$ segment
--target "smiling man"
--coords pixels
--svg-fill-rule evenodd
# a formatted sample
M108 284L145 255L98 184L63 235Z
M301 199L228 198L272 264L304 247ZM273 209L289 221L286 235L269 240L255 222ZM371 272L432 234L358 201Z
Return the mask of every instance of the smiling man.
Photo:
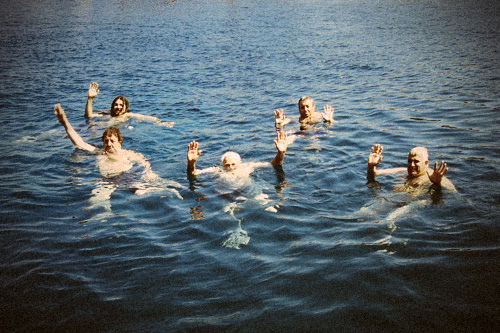
M122 149L123 138L118 128L114 127L110 127L104 131L102 136L103 148L97 156L97 164L102 175L108 177L130 170L135 163L143 167L146 173L155 174L150 170L150 165L142 155L133 151ZM59 103L54 106L54 113L60 122L64 127L68 136L75 146L80 149L91 152L98 151L98 148L85 142L72 126L69 122L65 113Z
M277 149L277 153L274 159L270 162L250 162L242 163L239 154L232 152L226 152L221 158L222 169L219 167L211 167L203 169L196 169L195 165L202 151L198 149L199 143L195 141L189 142L187 153L187 174L196 176L201 174L223 172L231 174L240 177L248 177L257 167L276 166L282 165L287 148L286 134L278 131L276 139L274 142Z
M367 172L367 176L370 181L374 181L377 176L381 175L394 173L398 172L407 171L406 180L404 186L397 186L395 190L404 191L422 190L426 185L435 186L439 188L443 188L456 193L455 187L449 179L444 176L448 172L447 164L443 161L438 165L436 161L432 170L429 167L428 153L426 147L415 147L408 153L407 167L377 170L376 166L381 162L383 147L379 143L372 147L368 159Z
M110 113L109 114L113 119L118 120L125 121L133 117L137 119L153 123L159 125L159 126L170 127L170 128L174 126L174 122L165 122L156 117L129 112L129 101L125 97L121 96L116 96L111 105ZM93 100L99 93L98 84L97 82L93 82L89 84L88 95L87 101L85 107L85 118L102 117L108 113L99 112L97 113L93 112Z
M140 195L153 191L162 190L166 190L174 193L178 198L183 199L177 190L169 188L169 186L182 187L178 182L164 180L151 170L150 163L144 158L142 154L122 148L123 138L119 129L115 127L110 127L105 130L102 136L103 149L100 149L90 144L86 143L70 124L65 113L59 103L54 106L54 113L65 129L67 134L74 146L80 149L91 152L97 152L96 160L99 171L105 179L110 179L132 169L134 165L138 165L144 169L140 174L140 178L132 185L135 189L135 194ZM103 181L97 188L92 191L93 196L89 200L92 204L104 202L109 199L114 190L119 186L115 181Z

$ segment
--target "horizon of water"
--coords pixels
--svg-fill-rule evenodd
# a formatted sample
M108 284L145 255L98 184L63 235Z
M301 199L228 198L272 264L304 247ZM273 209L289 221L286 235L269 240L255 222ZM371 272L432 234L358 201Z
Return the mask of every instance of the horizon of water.
M500 211L500 150L498 145L500 88L500 7L496 1L341 1L316 0L222 1L22 1L5 3L0 16L0 95L1 125L0 200L1 280L0 325L6 332L53 331L115 332L132 331L340 331L344 332L417 331L489 332L498 326ZM112 179L101 177L95 163L95 155L75 149L53 114L53 105L60 102L78 133L88 142L101 148L100 135L109 124L101 119L85 120L83 114L89 82L99 82L100 93L94 100L95 110L108 110L115 95L127 96L131 111L175 122L173 129L133 119L118 126L124 135L124 148L142 153L162 180L180 183L182 200L171 192L162 189L141 196L134 194L140 169ZM390 175L377 178L377 184L366 184L366 160L372 144L384 145L382 168L405 166L407 153L414 146L427 146L430 162L445 160L457 192L417 198L391 190L403 177ZM269 162L276 154L273 110L282 108L292 121L285 130L299 135L288 148L282 169L260 168L252 172L251 181L235 190L212 175L186 178L186 151L189 141L197 140L202 151L197 168L220 165L220 155L229 150L238 152L244 161ZM318 112L326 103L334 106L336 123L330 127L320 124L310 131L299 131L297 101L303 95L313 96ZM108 199L92 205L93 190L116 188Z

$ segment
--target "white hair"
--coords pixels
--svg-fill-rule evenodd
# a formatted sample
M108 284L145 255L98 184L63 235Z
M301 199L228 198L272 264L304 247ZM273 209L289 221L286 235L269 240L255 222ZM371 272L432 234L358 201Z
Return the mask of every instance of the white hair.
M238 161L240 164L241 162L241 160L240 155L235 152L229 151L222 155L221 160L221 164L224 164L224 160L228 157L232 157Z

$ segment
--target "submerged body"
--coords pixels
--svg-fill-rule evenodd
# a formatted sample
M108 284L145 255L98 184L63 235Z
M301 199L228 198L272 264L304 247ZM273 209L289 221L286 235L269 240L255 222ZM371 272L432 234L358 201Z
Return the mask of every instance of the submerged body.
M220 197L229 202L224 207L224 211L237 220L238 224L237 228L226 233L229 237L222 245L228 247L239 249L241 245L247 244L250 240L246 231L241 228L241 221L234 216L235 210L239 209L240 205L250 200L254 200L263 205L269 203L268 196L260 191L254 191L250 176L256 168L273 166L278 167L282 165L287 147L287 141L286 134L282 132L278 132L274 142L277 149L277 154L271 162L252 162L242 163L239 154L232 152L228 152L223 155L221 159L222 167L211 167L203 169L196 169L195 165L201 153L199 149L199 143L195 141L189 143L187 151L187 176L196 176L209 173L217 175L217 191ZM272 206L266 208L267 211L277 212L276 207Z
M377 176L406 171L407 175L404 184L395 186L395 191L407 191L405 192L428 190L432 185L437 189L443 188L452 192L456 192L456 188L453 184L445 175L448 171L447 164L443 161L438 165L436 161L432 170L429 167L428 153L426 148L422 147L416 147L411 150L408 155L407 166L406 168L401 167L397 168L379 170L376 168L382 159L383 146L377 144L372 147L368 158L367 173L367 177L369 181L374 181Z
M64 111L60 105L56 104L54 107L54 113L60 122L64 127L68 136L76 148L91 152L97 152L96 161L100 174L106 178L114 177L130 170L136 165L143 169L139 182L135 184L136 189L135 194L143 194L153 189L167 190L175 193L177 197L182 198L177 190L165 187L167 182L162 180L156 173L152 171L150 164L141 154L131 150L122 149L123 138L119 129L115 127L110 127L104 131L102 136L103 148L102 150L84 141L69 122ZM105 186L99 186L93 193L93 197L89 200L92 202L96 200L95 194L99 194L98 199L108 199L117 186L116 184L110 184L106 183ZM181 185L170 181L169 185L177 185L181 188Z
M381 162L383 147L378 144L372 147L368 158L367 171L367 176L369 184L374 183L377 176L388 174L402 173L406 172L406 175L401 182L393 186L392 191L394 194L401 193L407 195L388 198L380 198L374 202L360 209L355 215L362 216L377 214L388 214L384 220L388 223L388 227L393 230L396 228L394 221L413 212L416 209L427 206L433 202L440 202L442 198L442 188L453 193L457 192L455 187L449 179L444 176L448 170L446 163L443 161L438 165L436 161L432 170L428 166L428 156L427 149L423 147L415 147L408 153L407 168L402 167L378 170L376 167Z

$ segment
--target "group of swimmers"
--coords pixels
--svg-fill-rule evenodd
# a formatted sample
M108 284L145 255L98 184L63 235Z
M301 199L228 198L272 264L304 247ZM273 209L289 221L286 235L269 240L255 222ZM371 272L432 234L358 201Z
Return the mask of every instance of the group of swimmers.
M107 177L119 174L129 170L136 164L144 168L144 176L149 179L154 179L158 177L151 169L149 162L139 153L122 148L123 138L118 128L113 126L106 129L102 135L103 149L98 148L84 141L81 137L73 128L60 104L55 104L54 112L75 147L90 152L98 152L97 159L97 165L102 175ZM407 191L424 190L430 186L436 188L442 188L455 192L455 188L451 181L444 176L449 171L445 162L435 163L433 168L429 167L428 153L425 147L415 147L409 152L406 168L379 169L375 168L381 163L383 147L377 144L372 147L368 157L367 170L367 177L369 181L374 181L377 176L404 171L406 170L407 174L405 183L395 189ZM274 141L277 151L276 155L271 162L242 163L240 156L234 152L226 152L221 159L222 167L214 167L203 169L196 169L195 165L201 153L198 142L193 141L188 144L187 153L187 174L193 176L213 172L230 173L234 175L244 177L250 175L256 167L279 166L283 163L288 146L287 135L284 131L285 125L289 123L290 119L285 117L283 109L274 110L275 125L277 130L277 135ZM321 121L330 124L336 123L333 117L334 109L328 105L324 106L322 113L315 111L315 104L311 97L305 96L298 101L299 119L301 130L306 129ZM156 123L162 126L172 127L174 123L164 122L157 118L129 112L129 102L124 96L118 96L112 102L109 116L124 121L133 117ZM94 82L89 85L87 102L85 108L85 117L90 118L98 116L104 116L108 113L95 113L92 106L94 97L99 94L98 83Z

